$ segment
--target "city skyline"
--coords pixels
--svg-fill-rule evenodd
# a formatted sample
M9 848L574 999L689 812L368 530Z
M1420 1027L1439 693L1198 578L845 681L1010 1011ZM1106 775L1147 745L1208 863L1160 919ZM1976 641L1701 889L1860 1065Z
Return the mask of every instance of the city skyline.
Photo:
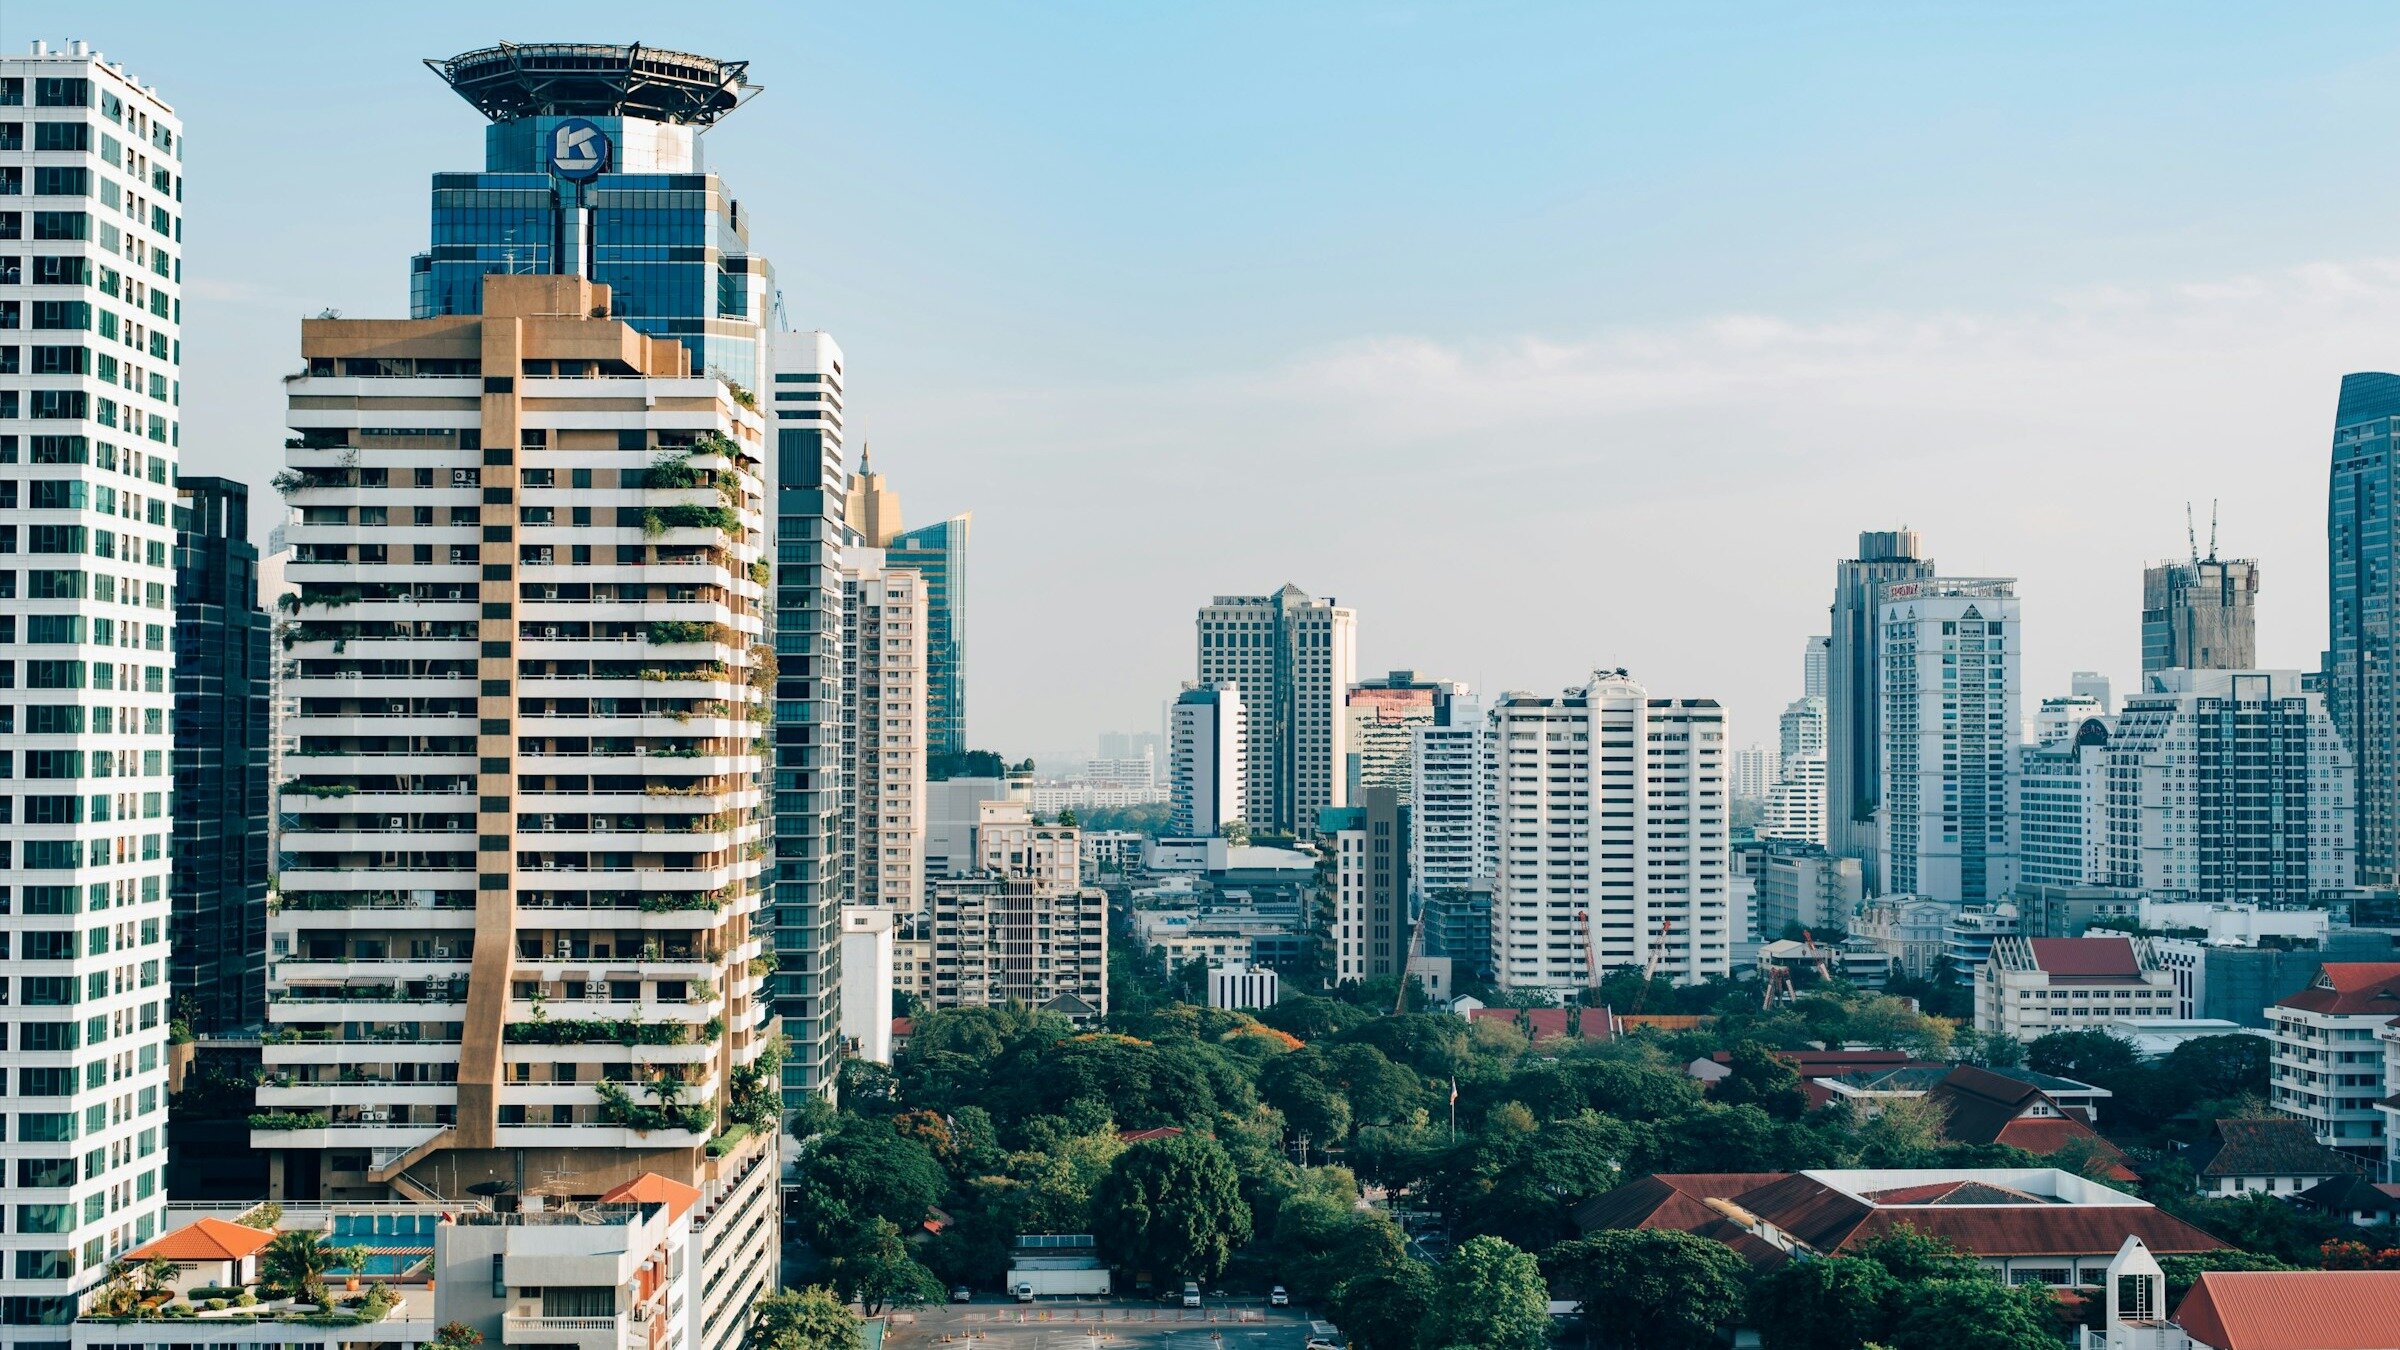
M2262 561L2260 663L2309 668L2324 644L2322 448L2338 376L2400 359L2387 319L2400 262L2342 182L2392 95L2373 72L2391 15L2330 7L2272 21L2221 15L2163 37L2134 11L2021 26L1957 15L1942 33L1849 11L1727 28L1529 8L1462 32L1417 12L1162 16L802 15L735 5L662 30L646 13L601 7L582 21L651 42L745 56L768 89L713 139L721 162L757 165L796 135L818 148L808 173L743 175L794 325L838 331L852 356L857 424L919 521L978 514L975 743L1020 754L1157 723L1158 691L1189 675L1183 613L1217 593L1297 585L1359 609L1362 669L1431 669L1486 690L1554 691L1619 662L1727 703L1736 744L1769 739L1790 679L1741 653L1823 629L1823 566L1863 530L1913 525L1949 570L2021 578L2029 697L2064 690L2071 669L2137 670L2141 566L2182 553L2184 501L2224 498L2223 549ZM194 186L190 471L261 482L273 469L279 376L292 368L294 315L401 312L404 258L426 243L421 192L476 120L414 61L491 42L491 15L457 5L322 20L308 40L393 56L307 64L275 59L277 20L133 5L102 26L72 5L17 6L0 41L86 37L214 125ZM1557 587L1512 587L1491 549L1379 550L1383 539L1521 536L1540 575L1599 574L1624 553L1677 557L1696 522L1727 540L1670 588L1605 588L1557 617ZM1108 672L1059 670L1015 636L1057 578L1122 623ZM1597 45L1528 84L1510 64L1544 25ZM1362 32L1375 68L1313 93L1287 86ZM2135 26L2160 69L2141 83L2165 102L2137 107L2108 51ZM291 107L364 98L383 114L364 156L346 119L293 119ZM1921 194L1912 177L1960 150L1990 155L1976 178ZM2007 464L2021 484L1953 498L1929 488L1948 475ZM1818 96L1855 61L1911 71L1898 85ZM326 193L266 191L289 161L326 165ZM1778 195L1773 212L1726 210L1722 181L1760 182ZM1740 623L1682 633L1674 617L1692 602L1736 606ZM1775 431L1728 453L1715 429L1729 418ZM1393 93L1438 59L1455 92ZM1040 61L1050 81L1015 80L995 51ZM1230 126L1212 119L1220 75L1243 100ZM1263 499L1249 485L1270 465L1294 489ZM1819 59L1806 77L1775 65L1790 48ZM1752 87L1719 111L1696 88ZM2178 156L2148 153L2174 116ZM1255 71L1222 75L1236 42ZM2294 471L2254 475L2262 451Z

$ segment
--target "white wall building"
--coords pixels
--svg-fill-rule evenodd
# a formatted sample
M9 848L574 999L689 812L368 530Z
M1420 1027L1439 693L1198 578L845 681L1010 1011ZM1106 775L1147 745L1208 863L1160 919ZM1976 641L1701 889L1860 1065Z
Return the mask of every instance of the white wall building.
M1457 681L1420 677L1414 670L1394 670L1381 679L1364 680L1352 686L1345 697L1347 732L1346 803L1355 803L1361 790L1380 785L1395 789L1403 802L1409 799L1414 772L1414 734L1418 729L1451 721L1453 704L1468 697L1469 686Z
M2387 1155L2387 1111L2378 1105L2392 1090L2385 1073L2390 1048L2381 1038L2400 1014L2400 963L2327 962L2311 985L2268 1008L2269 1037L2273 1045L2270 1072L2270 1102L2277 1110L2309 1122L2319 1142L2381 1163Z
M1868 905L1850 927L1852 935L1869 941L1893 957L1906 976L1930 980L1939 970L1949 920L1958 910L1946 902L1919 897L1890 896Z
M1820 749L1782 761L1781 772L1767 795L1763 817L1756 831L1757 837L1823 844L1827 837L1825 772L1825 753Z
M1575 989L1592 986L1611 968L1656 966L1660 972L1685 983L1728 972L1730 958L1727 763L1723 709L1708 699L1655 699L1623 670L1597 672L1587 684L1552 697L1510 693L1493 708L1498 850L1491 925L1495 976L1503 988Z
M1239 683L1228 680L1209 685L1187 684L1169 709L1170 834L1189 839L1218 835L1225 822L1247 820L1245 792L1248 780L1249 726Z
M1821 932L1831 929L1848 930L1863 901L1863 869L1857 859L1834 857L1816 848L1772 848L1759 863L1754 894L1757 931L1763 939L1780 939L1791 926Z
M1036 822L1028 805L1010 801L986 801L980 809L976 838L977 871L971 876L937 880L932 888L933 988L926 1001L936 1007L997 1006L1013 1000L1035 1007L1054 1007L1081 1021L1095 1020L1107 1011L1107 901L1105 891L1081 886L1080 833L1077 827Z
M2016 833L2011 816L2016 798L2020 631L2013 580L1933 578L1889 585L1881 592L1882 791L1878 893L1912 893L1972 905L2004 899L2016 882Z
M1781 768L1780 754L1774 747L1757 744L1733 751L1729 763L1729 791L1733 797L1748 801L1764 801L1769 789L1779 779Z
M2177 997L2171 978L2154 960L2145 939L2122 936L2055 938L2004 937L1995 940L1989 960L1975 969L1975 1028L2029 1043L2050 1032L2098 1029L2117 1019L2173 1019Z
M35 1323L56 1320L107 1273L107 1262L159 1233L166 1194L165 1155L172 756L174 582L183 196L181 120L155 91L81 44L0 59L0 186L10 193L0 219L10 231L0 323L10 330L0 403L0 541L11 554L0 612L0 662L14 678L0 764L22 799L0 829L0 891L14 992L0 1013L15 1090L0 1204L11 1217L0 1243L0 1291L13 1344Z
M1008 801L1032 805L1033 787L1030 775L1012 772L998 777L966 776L930 781L926 790L926 812L925 863L928 886L943 877L969 874L976 869L975 831L985 802Z
M1346 804L1348 728L1345 698L1355 676L1356 614L1330 598L1314 599L1289 584L1272 596L1220 595L1197 613L1197 682L1205 687L1231 681L1240 689L1246 714L1245 788L1242 797L1246 818L1254 832L1291 837L1312 835L1319 810Z
M840 974L842 994L840 1028L846 1049L863 1060L888 1065L892 1057L891 1026L895 1005L895 928L899 913L887 906L846 906L841 913Z
M1429 895L1465 892L1492 879L1496 847L1493 770L1488 714L1482 704L1462 698L1451 702L1448 722L1418 726L1413 730L1411 787L1410 880L1415 902L1421 906Z
M1209 1007L1221 1009L1246 1010L1272 1007L1279 1001L1279 975L1271 969L1253 968L1243 962L1232 962L1209 970Z

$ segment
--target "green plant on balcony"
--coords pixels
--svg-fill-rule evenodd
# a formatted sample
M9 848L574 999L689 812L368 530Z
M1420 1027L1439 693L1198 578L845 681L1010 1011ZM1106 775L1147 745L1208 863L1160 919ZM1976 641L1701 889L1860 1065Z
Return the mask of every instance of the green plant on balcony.
M270 1110L252 1113L247 1117L248 1127L254 1130L276 1131L327 1128L330 1124L330 1117L324 1112L291 1112Z
M329 799L346 797L357 792L355 785L344 783L315 783L292 778L278 788L281 793L299 795L320 799Z
M755 412L758 408L758 402L755 393L739 383L731 380L725 380L727 390L735 403L747 410Z
M678 893L644 894L639 906L643 912L666 913L721 909L723 900L712 894Z
M642 519L645 536L655 537L670 529L685 528L713 529L730 534L740 532L741 524L738 514L729 507L688 504L672 504L645 509Z
M719 431L709 429L695 436L690 452L696 456L712 456L738 461L745 456L744 448L731 437Z
M722 1038L727 1028L722 1014L713 1016L700 1027L700 1041L713 1042Z
M644 476L643 483L646 488L665 489L683 489L701 485L700 471L693 466L690 452L678 451L665 453L653 460Z
M750 562L748 569L750 579L756 584L763 586L768 585L770 581L771 571L770 565L763 559Z
M763 978L780 968L779 956L770 950L750 959L748 966L750 975L754 978Z
M657 645L674 645L706 641L711 637L713 625L703 621L659 620L648 624L648 641Z

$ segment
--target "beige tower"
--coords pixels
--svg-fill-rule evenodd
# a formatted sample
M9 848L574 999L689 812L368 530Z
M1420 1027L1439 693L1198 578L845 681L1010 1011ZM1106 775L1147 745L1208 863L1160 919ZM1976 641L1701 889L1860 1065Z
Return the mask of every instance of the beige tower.
M902 529L901 503L898 493L887 486L885 477L871 469L870 449L862 449L859 472L853 476L846 504L848 526L859 544L878 549L886 548Z

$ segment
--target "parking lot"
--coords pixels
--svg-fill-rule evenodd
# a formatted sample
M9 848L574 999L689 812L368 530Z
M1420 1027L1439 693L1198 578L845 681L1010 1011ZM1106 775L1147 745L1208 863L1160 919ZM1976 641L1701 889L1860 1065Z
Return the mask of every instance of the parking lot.
M1200 1310L1181 1309L1150 1300L1059 1299L1024 1305L988 1298L971 1304L928 1305L894 1317L886 1342L887 1346L988 1345L995 1350L1090 1350L1129 1347L1156 1350L1302 1350L1308 1337L1309 1315L1296 1309L1269 1309L1259 1300L1210 1299Z

